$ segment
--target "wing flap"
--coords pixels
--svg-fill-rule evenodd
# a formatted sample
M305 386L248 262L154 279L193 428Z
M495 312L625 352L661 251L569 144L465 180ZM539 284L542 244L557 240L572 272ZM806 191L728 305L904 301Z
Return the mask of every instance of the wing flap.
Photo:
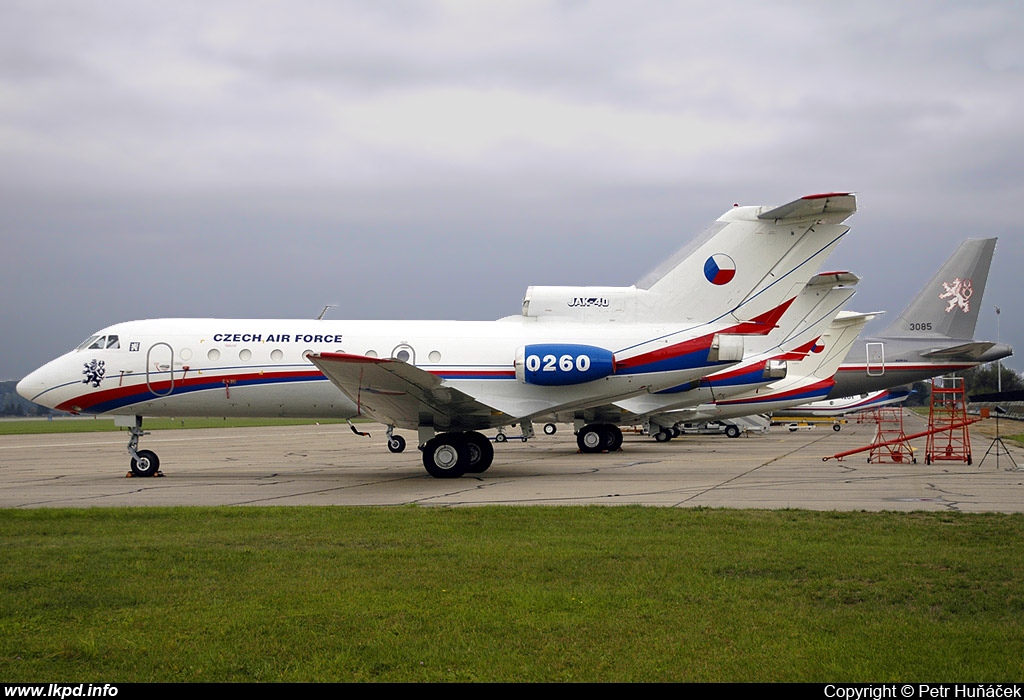
M325 352L308 356L309 360L333 383L358 405L359 412L383 423L415 430L420 424L430 424L442 430L477 429L508 423L507 416L461 391L445 384L444 380L426 371L399 360L375 358L351 354Z

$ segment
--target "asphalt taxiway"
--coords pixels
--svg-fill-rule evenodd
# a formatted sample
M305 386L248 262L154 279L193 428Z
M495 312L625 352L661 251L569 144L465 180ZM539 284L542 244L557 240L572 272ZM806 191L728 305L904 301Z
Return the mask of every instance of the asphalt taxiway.
M664 444L627 432L621 452L591 455L579 454L571 430L562 426L557 434L495 445L495 460L487 472L458 479L433 479L424 472L419 451L412 446L400 455L387 452L382 426L362 426L372 437L359 437L340 424L281 427L158 431L142 439L142 447L160 454L162 478L128 478L127 433L95 433L0 437L0 508L217 505L410 505L448 507L499 504L535 505L634 504L669 507L794 508L818 510L1024 512L1024 472L1013 467L1024 464L1024 451L1010 442L994 443L990 431L971 430L973 464L953 460L924 464L925 438L912 441L918 461L870 463L866 452L835 460L831 455L871 444L877 426L848 422L839 433L826 424L791 432L782 427L733 439L720 435L688 435ZM908 435L925 428L925 420L908 414L905 431ZM411 446L416 435L405 434Z

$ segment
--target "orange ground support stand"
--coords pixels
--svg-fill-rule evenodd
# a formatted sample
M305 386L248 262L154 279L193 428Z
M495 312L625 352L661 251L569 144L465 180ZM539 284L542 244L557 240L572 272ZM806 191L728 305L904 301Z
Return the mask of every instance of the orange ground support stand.
M871 446L868 463L881 463L888 460L897 463L917 462L904 430L902 407L880 407L875 410L876 428L876 436Z
M970 422L967 417L967 407L962 377L944 377L932 381L929 421L929 432L925 449L926 464L941 460L966 462L969 466L972 462L970 439L968 426Z
M878 408L873 409L861 411L857 413L855 422L858 424L865 424L871 422L877 422L878 418Z

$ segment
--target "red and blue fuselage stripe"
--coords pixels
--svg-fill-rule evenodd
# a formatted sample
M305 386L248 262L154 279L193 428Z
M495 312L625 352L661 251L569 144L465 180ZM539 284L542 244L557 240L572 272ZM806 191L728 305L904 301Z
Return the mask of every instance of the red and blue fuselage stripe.
M766 394L753 398L725 400L717 402L722 405L743 405L763 403L770 403L780 401L811 401L826 397L836 382L830 378L805 387L801 387L775 394Z
M182 379L154 381L121 386L83 394L63 402L57 406L58 410L80 413L104 413L147 401L211 390L229 390L236 387L263 386L299 382L326 381L326 377L316 370L305 370L297 372L222 374L208 377L196 376Z

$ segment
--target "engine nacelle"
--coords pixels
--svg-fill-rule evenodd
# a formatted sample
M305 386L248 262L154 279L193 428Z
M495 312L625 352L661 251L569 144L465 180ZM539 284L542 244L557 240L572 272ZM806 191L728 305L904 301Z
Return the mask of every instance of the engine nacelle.
M724 334L714 334L708 356L708 360L712 362L739 362L743 360L744 354L744 341L743 336Z
M784 360L769 360L766 364L763 374L763 378L767 380L774 380L786 378L788 371L788 363Z
M615 362L613 353L603 348L585 345L565 344L536 344L519 348L516 353L515 364L516 378L526 384L546 386L563 386L579 384L603 378L612 375L615 370Z

